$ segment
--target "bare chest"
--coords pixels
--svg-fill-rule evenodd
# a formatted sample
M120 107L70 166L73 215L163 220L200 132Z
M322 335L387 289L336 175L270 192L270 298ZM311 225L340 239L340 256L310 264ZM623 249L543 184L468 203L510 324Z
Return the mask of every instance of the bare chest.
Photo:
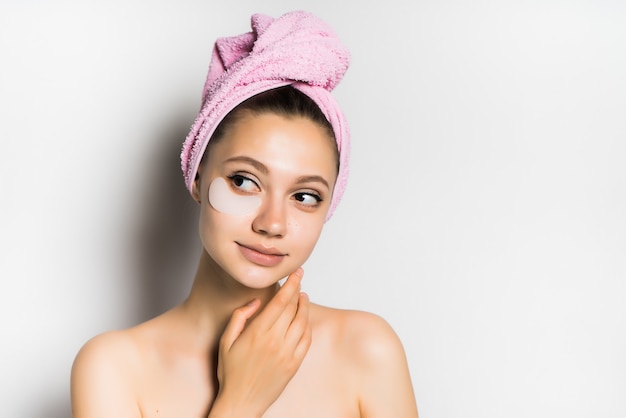
M360 418L357 397L349 370L322 347L317 347L314 343L300 368L278 399L265 413L264 418L320 418ZM143 418L192 418L206 417L216 394L217 386L215 365L200 359L187 359L168 364L154 364L148 372L141 387L140 406Z
M320 353L313 350L306 358L298 372L286 387L281 396L269 409L263 418L285 418L289 417L310 418L360 418L357 396L348 371L345 365L338 364L329 353Z

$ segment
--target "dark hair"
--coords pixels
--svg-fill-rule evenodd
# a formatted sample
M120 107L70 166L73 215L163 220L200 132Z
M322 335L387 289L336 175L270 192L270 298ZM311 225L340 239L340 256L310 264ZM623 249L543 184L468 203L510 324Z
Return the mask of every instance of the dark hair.
M332 126L315 102L305 94L298 90L290 86L283 86L260 93L244 101L227 114L217 127L212 135L205 152L207 153L212 143L218 142L225 134L227 130L241 119L244 115L249 114L257 115L265 113L270 113L286 117L303 117L308 119L317 124L325 130L335 146L334 145L336 160L338 169L339 161L339 157L334 132Z

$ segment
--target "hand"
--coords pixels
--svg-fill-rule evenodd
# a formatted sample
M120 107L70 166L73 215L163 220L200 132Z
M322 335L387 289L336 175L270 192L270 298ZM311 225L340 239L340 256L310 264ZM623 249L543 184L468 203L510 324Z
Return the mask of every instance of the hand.
M260 307L260 301L256 299L235 310L220 340L217 371L219 384L219 390L214 406L218 405L231 416L260 417L280 395L300 366L311 344L311 328L308 322L309 302L307 295L300 292L300 283L304 272L300 268L291 274L276 294L259 314L246 327L246 323Z

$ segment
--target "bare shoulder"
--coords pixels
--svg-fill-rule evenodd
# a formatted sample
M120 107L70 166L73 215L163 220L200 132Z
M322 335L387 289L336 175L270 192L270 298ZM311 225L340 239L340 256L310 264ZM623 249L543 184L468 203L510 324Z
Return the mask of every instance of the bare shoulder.
M418 418L417 408L406 356L403 345L397 334L389 323L379 315L362 311L333 309L314 304L312 310L314 331L321 335L323 340L331 341L339 361L348 367L348 371L357 383L357 396L362 417Z
M141 415L132 389L139 357L137 346L130 330L105 332L92 338L83 345L75 357L71 373L71 396L73 417L77 418L84 417L116 416L121 417L137 417Z
M129 365L134 364L133 352L136 351L136 345L131 335L131 329L126 330L114 331L106 332L96 336L87 341L80 349L76 356L72 369L72 373L77 375L77 377L86 372L111 371L111 369L127 369Z
M345 310L330 308L319 305L313 305L315 314L314 320L317 327L327 334L332 334L335 346L352 362L359 362L358 367L369 366L374 366L378 363L387 361L390 355L404 355L404 350L401 342L391 325L382 317L373 313L355 310Z

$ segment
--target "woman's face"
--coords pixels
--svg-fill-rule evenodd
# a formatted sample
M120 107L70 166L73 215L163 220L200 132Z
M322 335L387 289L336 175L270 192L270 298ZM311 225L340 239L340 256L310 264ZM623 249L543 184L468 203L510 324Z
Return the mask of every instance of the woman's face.
M271 113L249 114L244 115L225 132L224 136L210 147L194 187L194 195L201 202L200 235L206 252L226 273L245 286L252 288L268 287L300 267L310 255L320 235L329 206L337 173L335 144L323 128L308 119L300 117L288 118Z

